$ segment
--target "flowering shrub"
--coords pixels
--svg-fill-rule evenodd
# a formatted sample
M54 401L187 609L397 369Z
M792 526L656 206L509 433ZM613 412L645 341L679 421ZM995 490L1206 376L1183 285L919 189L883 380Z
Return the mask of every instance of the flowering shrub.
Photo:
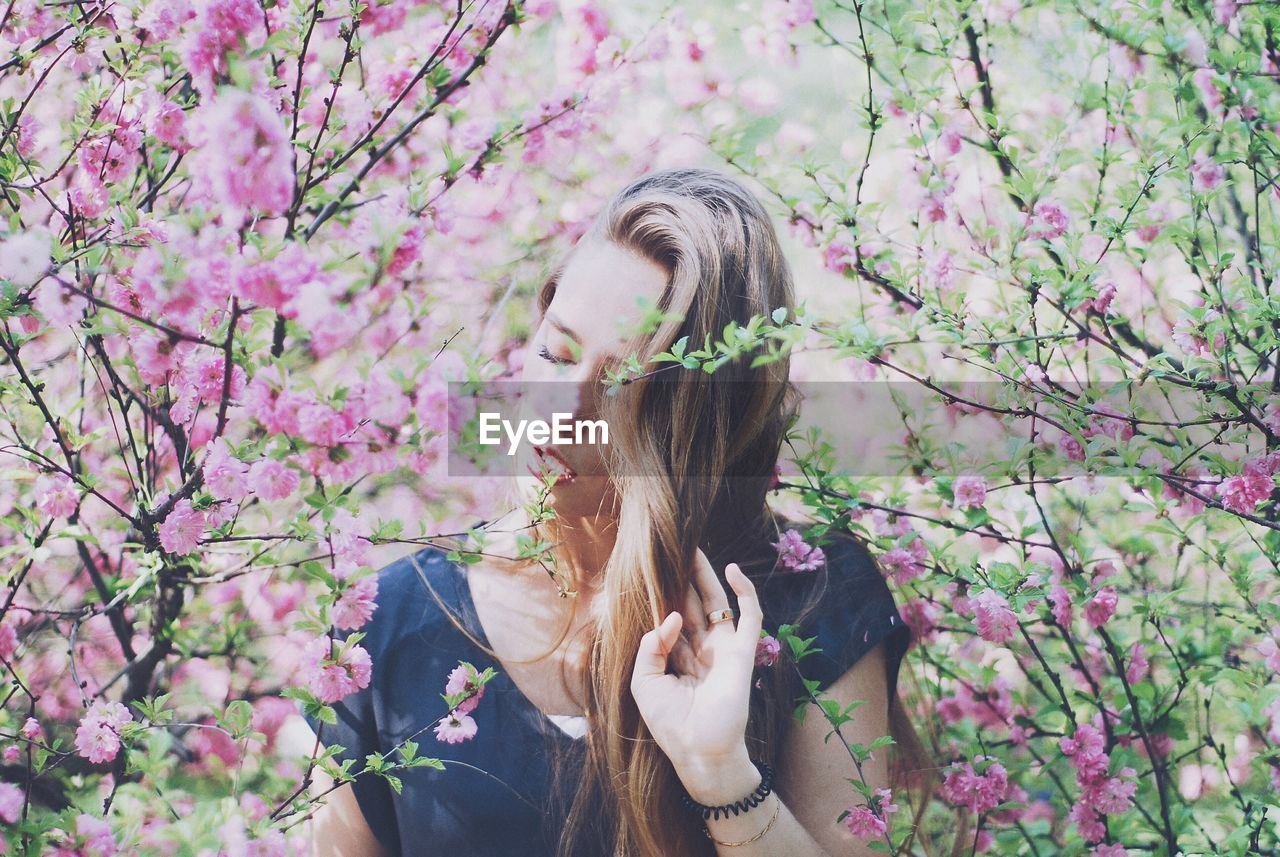
M1275 847L1280 768L1280 539L1277 281L1280 13L1273 4L928 0L924 3L780 2L644 18L644 4L379 2L338 5L227 0L154 0L84 5L13 0L0 15L0 408L3 424L0 754L0 844L22 854L289 853L300 849L315 766L347 780L356 770L290 742L285 720L299 709L332 723L332 705L371 681L361 631L374 613L380 563L493 515L501 485L444 478L447 381L518 373L528 304L550 250L573 240L622 175L713 151L728 168L753 176L793 242L805 312L760 320L702 350L669 354L672 372L791 353L796 376L896 383L937 407L883 414L854 433L894 438L896 473L836 466L830 446L797 431L774 496L806 508L814 523L779 540L780 564L792 574L818 570L828 530L852 530L867 537L914 633L901 688L938 765L932 801L919 816L911 794L852 783L842 825L888 851L919 852L930 838L984 853L1268 853ZM462 663L441 685L439 719L367 768L392 780L448 742L485 739L471 716L492 673ZM784 626L761 637L757 670L805 662L804 633ZM958 430L975 423L1001 454L971 455ZM989 395L967 398L944 379L944 365L981 382ZM888 746L833 743L860 763ZM835 732L853 716L815 701Z

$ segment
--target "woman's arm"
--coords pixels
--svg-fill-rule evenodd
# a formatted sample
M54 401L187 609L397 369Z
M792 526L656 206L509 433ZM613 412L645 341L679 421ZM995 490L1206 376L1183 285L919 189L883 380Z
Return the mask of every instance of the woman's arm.
M741 613L736 629L730 621L709 624L704 612L727 609L728 597L703 553L698 550L694 578L697 598L687 608L691 640L680 636L685 617L675 611L641 638L630 690L656 742L666 754L691 797L703 805L720 806L750 795L760 784L760 774L746 753L745 733L754 660L763 617L755 587L735 563L726 566L726 580L735 591ZM849 780L858 780L857 767L846 748L825 739L830 727L826 718L810 711L802 724L792 726L782 749L778 785L782 797L773 796L747 813L708 821L708 832L722 843L744 843L716 846L720 854L741 857L831 857L836 854L872 854L870 849L835 820L847 807L862 802ZM827 689L825 696L846 708L857 699L865 703L841 729L846 741L867 745L888 733L888 685L883 647L879 644ZM862 767L872 789L886 786L887 772L881 757ZM674 656L676 673L667 672L669 658ZM773 819L768 832L753 840Z
M310 820L310 854L314 857L391 857L389 853L375 837L360 808L350 782L334 788L334 780L318 767L312 767L310 796L323 802L317 806ZM281 730L281 736L289 742L289 747L298 749L298 755L309 756L313 747L318 752L322 749L316 739L315 733L301 716L290 715Z
M836 820L842 812L863 799L848 781L859 781L859 773L851 756L841 748L838 740L825 740L832 726L819 712L809 710L803 723L793 723L784 738L774 794L747 813L706 821L711 836L723 843L743 843L733 846L717 845L717 853L729 857L771 857L784 854L796 857L829 857L833 855L871 855L877 853ZM825 696L845 707L855 700L866 701L840 730L846 740L866 746L889 731L888 708L888 684L882 643L876 646L825 691ZM684 783L695 800L708 805L725 805L750 794L760 783L759 771L748 761L726 768L705 771L705 787L698 782ZM888 767L883 750L862 766L862 775L872 789L888 787ZM768 827L768 831L753 841L747 842Z
M317 769L314 773L313 796L327 792L324 805L317 808L311 820L311 854L315 857L390 857L390 853L378 841L369 827L359 806L350 783L345 783L330 792L334 782L328 775Z

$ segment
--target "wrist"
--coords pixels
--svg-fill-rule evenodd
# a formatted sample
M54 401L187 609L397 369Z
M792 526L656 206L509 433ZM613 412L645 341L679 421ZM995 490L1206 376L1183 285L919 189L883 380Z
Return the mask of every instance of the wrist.
M717 806L731 803L751 794L762 782L762 773L751 760L744 745L741 750L722 757L702 757L689 759L677 767L677 773L685 789L694 801L709 806Z

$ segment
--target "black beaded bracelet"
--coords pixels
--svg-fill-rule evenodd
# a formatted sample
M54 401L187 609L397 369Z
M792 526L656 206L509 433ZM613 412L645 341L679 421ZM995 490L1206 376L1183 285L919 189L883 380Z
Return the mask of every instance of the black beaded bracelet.
M713 818L718 819L722 816L727 817L731 813L736 816L762 803L773 790L774 771L766 762L752 760L762 775L760 784L753 793L745 798L723 806L711 807L698 803L685 790L681 797L682 803L691 811L700 814L704 821Z

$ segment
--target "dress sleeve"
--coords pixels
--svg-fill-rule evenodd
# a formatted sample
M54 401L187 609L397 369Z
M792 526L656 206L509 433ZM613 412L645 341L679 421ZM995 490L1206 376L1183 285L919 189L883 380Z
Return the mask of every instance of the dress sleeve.
M344 749L335 757L340 763L353 758L352 771L360 771L365 765L365 758L368 754L386 752L380 739L381 733L375 712L376 703L385 680L385 671L378 666L385 647L378 644L383 636L374 629L361 629L374 631L360 641L370 653L373 666L370 685L330 705L337 715L337 723L326 723L303 714L324 747L339 745ZM400 852L392 790L386 779L375 774L356 775L351 786L366 822L377 839L394 855ZM343 640L346 635L339 632L338 637Z
M804 638L816 637L811 646L822 651L813 652L799 661L799 671L806 679L817 680L819 690L827 688L843 675L878 644L884 642L890 694L895 694L900 661L910 641L910 631L900 615L890 590L870 552L863 543L847 537L840 537L825 546L827 583L821 599L811 613L799 622L798 634Z

